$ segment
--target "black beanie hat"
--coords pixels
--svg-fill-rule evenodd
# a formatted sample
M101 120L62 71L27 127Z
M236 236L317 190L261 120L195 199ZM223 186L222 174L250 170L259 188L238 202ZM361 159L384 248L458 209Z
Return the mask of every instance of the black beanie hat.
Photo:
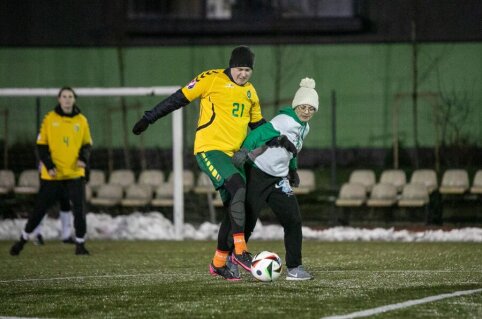
M233 49L229 63L229 67L231 68L236 67L248 67L252 69L253 69L254 63L254 53L246 46L240 46Z

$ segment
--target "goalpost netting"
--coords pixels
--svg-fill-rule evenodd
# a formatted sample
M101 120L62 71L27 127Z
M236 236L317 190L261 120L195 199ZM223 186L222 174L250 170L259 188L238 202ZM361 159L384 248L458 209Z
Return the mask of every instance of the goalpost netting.
M172 113L172 173L174 177L173 184L174 205L173 206L173 220L176 238L180 240L183 240L184 208L183 175L183 113L182 108ZM121 87L99 88L75 87L74 89L79 98L86 97L119 97L122 99L127 97L156 96L166 96L171 94L178 90L179 86L163 86L161 87ZM46 112L40 113L40 97L56 97L60 88L4 88L0 90L0 98L23 98L32 97L36 99L37 113L37 125L38 127L39 118L44 116ZM31 125L34 123L21 123L19 119L9 120L9 110L13 106L0 103L0 111L3 105L3 111L1 114L5 118L2 122L3 129L0 133L3 135L4 147L4 166L7 166L7 141L12 138L9 127L20 125ZM145 105L144 110L154 105ZM93 136L94 142L94 153L96 136ZM93 120L87 116L89 123ZM122 105L126 102L121 101ZM162 139L162 135L158 138Z

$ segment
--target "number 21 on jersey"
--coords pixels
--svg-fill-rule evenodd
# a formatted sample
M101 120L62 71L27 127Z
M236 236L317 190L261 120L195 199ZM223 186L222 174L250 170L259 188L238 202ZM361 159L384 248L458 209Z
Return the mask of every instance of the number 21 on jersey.
M233 102L233 106L232 113L233 117L242 117L244 112L244 104L242 104L235 102L234 104Z

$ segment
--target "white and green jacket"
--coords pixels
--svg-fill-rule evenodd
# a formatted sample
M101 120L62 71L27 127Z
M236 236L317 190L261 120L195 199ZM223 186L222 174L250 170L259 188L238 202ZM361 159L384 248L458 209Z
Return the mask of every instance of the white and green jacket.
M274 117L271 121L264 124L249 133L247 137L243 143L242 147L250 151L263 146L268 141L278 136L285 135L296 147L299 152L302 148L303 141L309 131L309 124L300 120L292 107L288 107L281 110L278 115ZM297 161L293 154L282 147L273 147L268 149L254 159L254 165L264 172L272 176L283 177L287 176L290 169L297 169Z

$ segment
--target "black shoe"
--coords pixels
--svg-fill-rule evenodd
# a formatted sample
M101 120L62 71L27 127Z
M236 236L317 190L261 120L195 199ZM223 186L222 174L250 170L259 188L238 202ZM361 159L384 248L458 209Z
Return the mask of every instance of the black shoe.
M44 245L45 243L42 235L41 234L37 234L33 242L35 246L36 245Z
M209 270L211 275L214 276L219 276L229 281L239 281L240 279L240 277L236 277L229 269L226 265L222 267L215 267L211 261L211 263L209 266Z
M13 256L18 256L23 248L25 244L27 241L21 236L20 240L14 243L10 250L10 255Z
M74 244L76 243L74 239L72 237L68 237L68 238L62 240L62 243L67 244Z
M242 254L233 254L233 261L234 261L244 269L249 272L251 272L252 256L248 251L243 251Z
M90 255L89 251L86 249L84 243L76 243L76 247L75 254L78 255Z

